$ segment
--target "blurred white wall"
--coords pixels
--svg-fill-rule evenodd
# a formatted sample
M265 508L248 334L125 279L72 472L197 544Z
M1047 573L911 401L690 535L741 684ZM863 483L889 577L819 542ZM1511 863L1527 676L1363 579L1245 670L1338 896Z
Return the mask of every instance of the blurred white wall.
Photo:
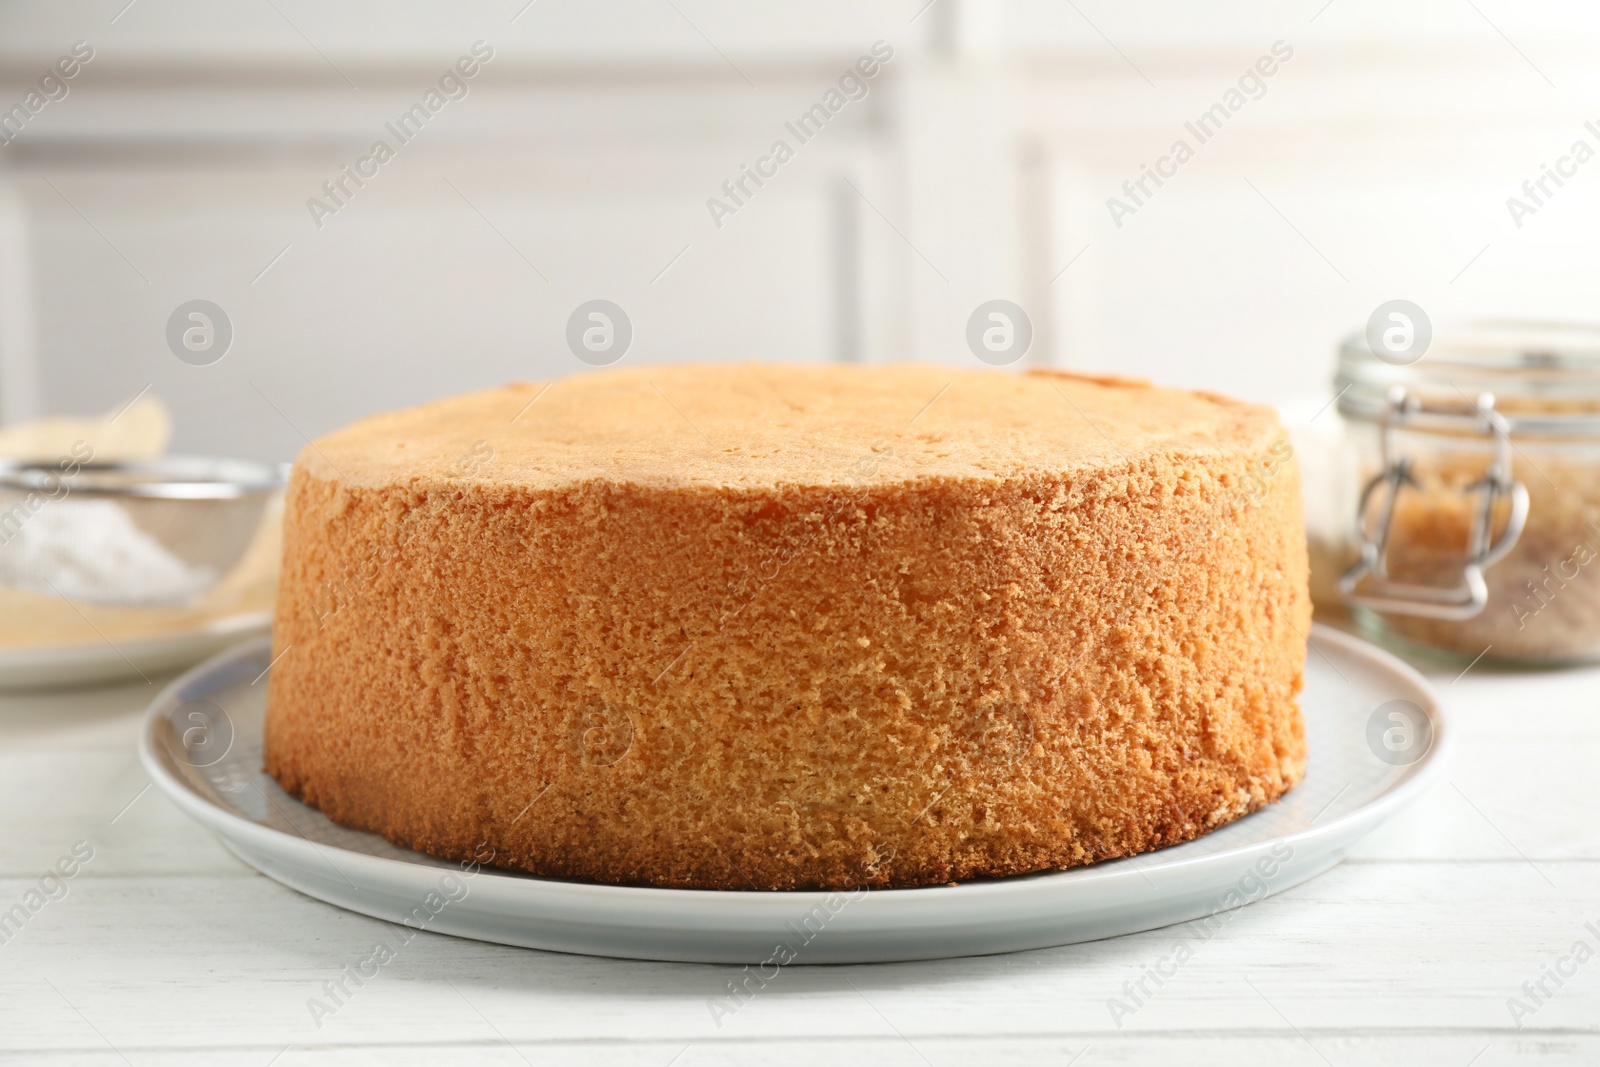
M0 420L111 409L149 385L176 409L179 449L284 459L311 437L365 413L503 381L587 371L563 341L568 314L592 297L616 301L635 324L629 363L745 359L975 362L964 341L965 320L979 302L1001 296L1027 308L1037 330L1030 361L1135 374L1267 400L1323 389L1336 340L1388 298L1413 299L1439 320L1471 313L1593 319L1600 231L1600 161L1580 168L1517 228L1505 202L1557 161L1600 115L1600 11L1575 2L1310 0L1304 3L1054 1L755 4L715 0L511 0L456 4L14 0L0 8L0 110L19 102L78 40L95 56L0 147ZM480 39L494 58L319 229L305 205ZM168 315L195 297L221 305L235 329L228 355L207 367L179 361L165 340ZM784 130L881 39L895 52L867 87L804 146ZM796 156L718 228L705 202L783 136ZM1278 43L1292 54L1204 145L1185 130ZM1183 137L1195 153L1118 227L1106 204Z

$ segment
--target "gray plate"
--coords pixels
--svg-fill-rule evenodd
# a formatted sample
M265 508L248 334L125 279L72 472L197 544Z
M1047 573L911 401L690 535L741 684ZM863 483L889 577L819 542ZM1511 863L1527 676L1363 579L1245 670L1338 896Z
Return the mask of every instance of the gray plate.
M894 961L995 953L1087 941L1211 916L1293 886L1333 866L1365 835L1417 795L1442 769L1451 738L1424 678L1389 654L1338 631L1314 627L1303 702L1310 756L1306 778L1286 799L1198 840L1134 858L1070 870L948 886L846 893L701 891L586 884L456 865L393 846L375 834L342 828L284 793L260 768L266 684L254 684L268 666L271 645L263 638L217 656L170 685L149 708L140 746L141 760L157 786L245 862L293 889L347 909L424 930L520 946L625 958L776 965Z

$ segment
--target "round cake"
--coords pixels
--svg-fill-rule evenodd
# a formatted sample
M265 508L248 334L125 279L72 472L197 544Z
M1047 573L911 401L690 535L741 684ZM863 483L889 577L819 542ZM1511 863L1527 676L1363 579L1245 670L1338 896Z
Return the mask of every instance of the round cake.
M315 441L297 458L289 485L265 738L266 768L288 792L337 821L431 854L563 877L658 886L761 890L923 885L1068 867L1189 841L1279 798L1303 776L1306 749L1298 705L1310 616L1298 473L1271 409L1119 379L926 367L748 365L621 369L482 392L367 419Z

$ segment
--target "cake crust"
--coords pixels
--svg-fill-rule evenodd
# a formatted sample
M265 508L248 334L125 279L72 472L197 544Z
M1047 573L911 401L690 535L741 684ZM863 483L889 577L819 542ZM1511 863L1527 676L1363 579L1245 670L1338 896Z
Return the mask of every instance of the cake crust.
M639 368L488 391L369 419L316 441L298 457L289 485L265 742L266 767L287 791L336 820L447 859L479 858L544 875L674 887L786 889L921 885L1074 866L1187 841L1275 800L1301 779L1306 754L1298 704L1310 611L1297 474L1270 409L1115 379L908 367L865 368L752 366Z

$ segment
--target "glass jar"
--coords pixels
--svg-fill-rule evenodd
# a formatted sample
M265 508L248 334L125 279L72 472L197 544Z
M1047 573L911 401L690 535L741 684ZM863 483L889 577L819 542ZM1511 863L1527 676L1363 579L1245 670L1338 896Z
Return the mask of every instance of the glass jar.
M1364 633L1411 653L1430 650L1473 661L1549 665L1600 660L1600 327L1487 322L1440 335L1417 362L1400 365L1375 356L1362 334L1341 345L1336 383L1344 440L1338 511L1350 518L1342 531L1310 529L1312 555L1325 591L1332 583Z

